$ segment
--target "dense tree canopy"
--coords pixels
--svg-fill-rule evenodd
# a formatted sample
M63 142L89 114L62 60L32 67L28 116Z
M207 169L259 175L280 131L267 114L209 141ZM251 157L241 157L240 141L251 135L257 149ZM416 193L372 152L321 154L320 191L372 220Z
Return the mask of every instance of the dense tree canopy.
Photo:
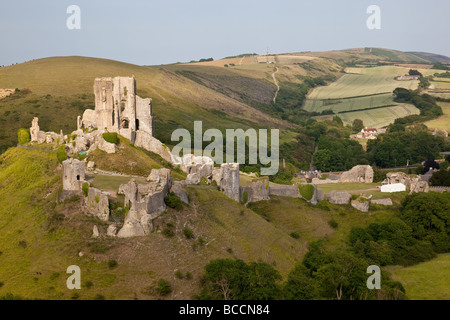
M434 172L429 182L433 186L450 186L450 171L441 169L440 171Z
M203 281L203 289L200 295L201 299L240 300L266 300L279 299L281 296L281 291L277 282L282 279L280 274L271 266L262 262L253 262L247 265L243 260L221 259L217 259L211 261L205 268L206 272Z
M378 139L368 141L367 148L368 156L371 163L381 168L401 166L406 165L408 159L411 163L420 163L429 159L434 159L439 156L439 152L443 150L445 144L443 138L437 136L433 136L430 132L423 130L409 130L405 131L389 132L378 137Z
M360 164L368 164L362 146L356 141L344 138L330 138L326 136L319 137L318 146L318 150L314 156L314 165L322 171L326 172L331 171L343 171L351 169L354 166Z
M429 193L417 193L406 197L402 204L403 208L400 215L401 219L407 223L411 227L414 237L421 240L429 241L438 253L446 252L450 251L450 193L441 193L431 192Z

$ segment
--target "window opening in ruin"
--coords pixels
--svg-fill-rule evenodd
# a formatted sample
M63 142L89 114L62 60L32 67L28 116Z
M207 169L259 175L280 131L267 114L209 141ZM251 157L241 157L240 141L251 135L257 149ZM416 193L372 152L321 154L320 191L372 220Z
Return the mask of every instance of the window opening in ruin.
M80 175L77 175L77 180L80 181Z
M123 119L121 125L122 128L127 129L129 128L129 120L125 119Z
M139 119L136 119L136 130L139 130Z

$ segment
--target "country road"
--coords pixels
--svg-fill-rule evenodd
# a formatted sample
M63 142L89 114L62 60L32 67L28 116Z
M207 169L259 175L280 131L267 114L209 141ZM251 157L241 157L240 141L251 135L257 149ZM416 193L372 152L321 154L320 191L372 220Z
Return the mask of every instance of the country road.
M276 99L279 91L280 89L278 82L277 82L275 74L278 73L279 69L280 68L276 67L276 71L272 73L272 77L274 82L277 87L277 92L276 90L275 95L273 99L273 102L276 103Z

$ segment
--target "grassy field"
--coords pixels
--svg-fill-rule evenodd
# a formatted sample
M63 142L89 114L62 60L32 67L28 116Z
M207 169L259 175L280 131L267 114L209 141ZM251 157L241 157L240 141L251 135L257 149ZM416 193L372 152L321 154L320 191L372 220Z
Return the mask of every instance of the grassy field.
M366 127L371 127L380 128L388 125L391 123L393 123L396 118L399 118L414 114L419 114L420 112L415 106L406 104L402 104L400 105L394 106L375 109L370 110L358 111L338 114L345 124L351 124L354 119L361 119Z
M360 212L349 205L348 206L334 205L323 200L320 205L316 206L309 204L304 200L285 197L271 197L271 201L262 201L251 204L249 207L276 227L289 234L293 232L298 232L300 242L308 242L324 238L328 240L328 247L332 249L347 240L351 228L355 226L365 226L372 222L384 221L390 218L395 214L395 210L390 209L373 211L369 214ZM329 222L331 220L338 222L338 227L334 228L330 227Z
M430 128L436 128L438 129L450 131L450 103L440 102L438 102L438 104L442 109L444 114L438 118L430 121L424 123Z
M146 178L140 177L142 178L137 178L133 177L133 178L126 176L112 176L100 174L93 174L86 178L90 183L92 187L100 189L100 190L109 192L114 196L118 191L120 185L128 183L131 179L135 179L139 183L147 183Z
M390 93L397 87L404 87L410 89L414 89L418 86L418 81L398 81L393 78L397 75L401 75L403 73L395 73L396 67L377 67L373 68L347 68L347 74L342 77L328 86L315 88L308 96L308 99L335 99L370 95L382 93Z
M401 282L405 288L408 296L411 299L424 300L450 300L450 254L444 254L430 261L406 268L398 267L389 267L389 271L391 271L394 279Z
M378 67L362 68L353 68L351 67L346 69L346 72L351 73L363 74L367 75L386 76L392 76L393 81L400 82L415 82L413 81L398 81L393 79L394 76L405 75L409 73L410 67L393 66L376 66ZM417 70L423 74L424 76L428 76L433 75L438 72L443 72L436 69L426 68L418 68Z
M393 105L397 104L393 101L393 97L392 93L385 93L383 94L379 94L360 97L355 98L335 99L318 100L314 99L309 99L305 102L304 109L311 112L315 111L320 112L327 110L332 110L336 113L347 111L358 110L372 108L383 106Z
M326 184L318 185L318 188L322 190L326 195L332 191L346 191L353 195L358 195L363 194L368 197L368 196L372 195L372 199L376 199L391 198L394 203L400 204L400 202L406 194L405 192L393 193L382 193L378 187L382 185L379 183L372 183L368 184L364 183L338 183L334 184Z
M409 89L415 89L418 85L418 81L398 81L393 78L399 75L408 74L409 67L391 66L380 66L378 67L356 68L346 68L347 74L328 86L316 88L309 94L304 106L307 111L311 111L321 112L325 110L332 110L340 116L346 124L350 123L355 119L362 119L366 127L382 127L392 123L395 119L413 114L419 114L419 110L412 105L399 104L394 102L392 92L396 87L403 87ZM422 68L418 70L425 75L431 75L438 70Z
M450 81L430 81L430 85L429 89L438 90L442 89L443 90L450 90Z

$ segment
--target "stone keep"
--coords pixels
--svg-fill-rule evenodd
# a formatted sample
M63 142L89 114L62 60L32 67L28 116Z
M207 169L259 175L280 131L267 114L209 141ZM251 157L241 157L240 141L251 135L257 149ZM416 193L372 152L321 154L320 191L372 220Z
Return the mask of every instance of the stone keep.
M132 77L116 77L96 78L94 82L95 104L95 110L85 110L81 123L77 122L78 131L82 133L82 129L99 129L97 135L106 132L115 132L128 139L132 144L158 154L169 162L174 162L169 148L153 137L153 131L154 125L152 111L152 100L149 98L143 99L136 95L136 80L134 76Z
M152 99L143 99L136 95L136 81L135 77L107 77L105 78L96 78L94 82L95 106L95 110L86 110L83 115L82 126L91 129L96 127L100 130L105 130L111 132L116 132L130 140L133 144L135 142L137 130L145 133L153 137Z
M85 181L85 163L76 159L68 159L63 162L63 191L70 191L77 192L81 190L82 183Z

